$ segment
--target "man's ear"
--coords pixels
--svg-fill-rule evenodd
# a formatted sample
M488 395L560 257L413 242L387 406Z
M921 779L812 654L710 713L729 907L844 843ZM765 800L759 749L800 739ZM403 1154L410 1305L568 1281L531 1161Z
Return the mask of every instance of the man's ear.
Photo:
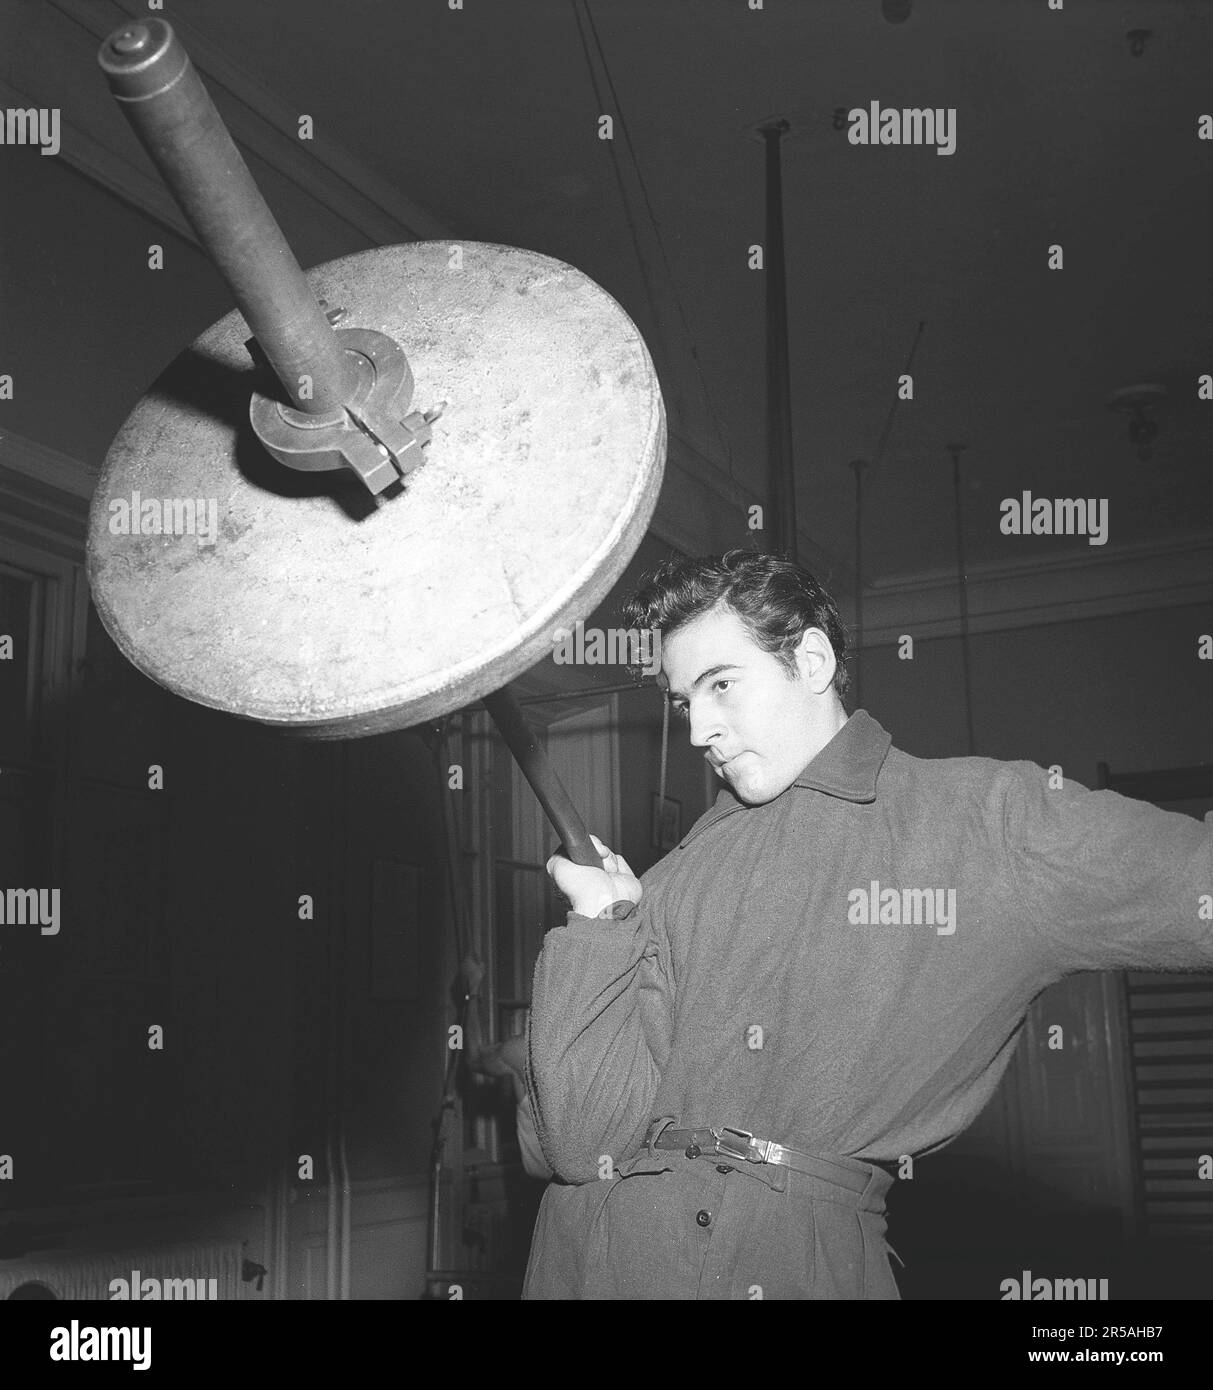
M815 694L821 694L830 689L835 675L837 660L828 636L821 628L811 627L804 630L796 649L797 668L801 679L807 683Z

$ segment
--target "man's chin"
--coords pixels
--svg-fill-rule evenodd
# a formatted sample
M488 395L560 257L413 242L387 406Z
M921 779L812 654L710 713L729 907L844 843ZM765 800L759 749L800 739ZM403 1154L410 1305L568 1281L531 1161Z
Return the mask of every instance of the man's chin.
M758 806L775 799L784 788L771 788L757 780L740 777L735 780L727 778L725 779L730 789L739 801L748 806Z

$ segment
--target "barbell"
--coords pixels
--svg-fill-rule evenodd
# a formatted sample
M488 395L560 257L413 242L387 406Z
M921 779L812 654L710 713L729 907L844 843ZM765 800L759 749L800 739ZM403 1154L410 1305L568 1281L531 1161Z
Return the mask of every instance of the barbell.
M98 60L116 98L239 305L169 363L120 428L102 469L88 519L88 576L100 618L124 656L159 685L194 702L312 739L341 739L412 727L483 699L574 861L598 867L600 860L506 684L550 653L555 632L584 618L604 599L637 549L657 503L666 451L665 411L654 366L640 333L614 298L573 266L532 251L489 243L421 241L360 252L302 272L171 25L153 18L123 25L103 42Z

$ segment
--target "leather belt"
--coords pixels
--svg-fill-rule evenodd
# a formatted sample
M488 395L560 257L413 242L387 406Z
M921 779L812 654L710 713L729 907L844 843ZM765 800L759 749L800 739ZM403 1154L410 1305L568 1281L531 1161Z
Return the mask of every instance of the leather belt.
M646 1134L645 1143L651 1149L683 1150L687 1158L722 1156L743 1162L777 1164L816 1177L858 1193L865 1191L871 1175L854 1171L843 1164L767 1140L757 1138L750 1132L727 1126L693 1129L658 1128L669 1121L653 1120ZM864 1163L864 1167L878 1166Z

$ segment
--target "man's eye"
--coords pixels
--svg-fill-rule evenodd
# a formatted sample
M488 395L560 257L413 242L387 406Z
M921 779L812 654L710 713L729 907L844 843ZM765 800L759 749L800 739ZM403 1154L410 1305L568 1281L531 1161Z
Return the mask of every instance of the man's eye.
M714 688L719 691L723 687L730 686L733 682L733 678L719 678L714 684Z

